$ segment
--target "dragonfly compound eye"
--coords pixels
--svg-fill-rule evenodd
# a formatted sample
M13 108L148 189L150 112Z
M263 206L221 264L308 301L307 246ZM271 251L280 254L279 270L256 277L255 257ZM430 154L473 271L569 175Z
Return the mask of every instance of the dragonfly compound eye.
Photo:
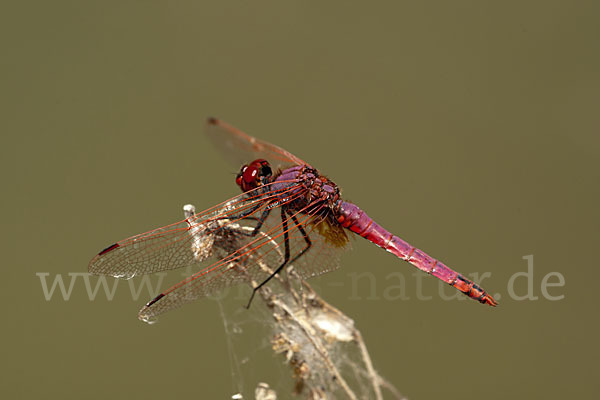
M255 189L263 183L263 180L268 179L272 175L272 171L268 162L263 159L258 159L244 166L241 170L236 179L236 182L244 192Z
M243 175L248 166L247 165L243 165L239 173L238 173L236 177L236 184L242 188L243 182Z
M259 174L261 178L262 177L267 178L271 177L272 173L272 171L269 163L265 160L258 160L256 161L260 161L261 169Z

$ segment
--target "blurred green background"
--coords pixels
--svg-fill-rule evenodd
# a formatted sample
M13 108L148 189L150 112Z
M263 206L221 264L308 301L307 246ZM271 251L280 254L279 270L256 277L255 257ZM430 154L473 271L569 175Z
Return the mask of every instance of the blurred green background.
M311 281L323 296L354 319L368 344L376 369L410 399L542 399L593 398L600 391L597 301L599 218L600 3L589 1L529 1L326 2L272 1L62 1L4 2L0 11L2 164L2 306L3 310L1 390L6 398L198 398L225 399L240 389L229 362L227 339L217 302L205 299L165 315L156 326L138 322L135 312L150 298L145 289L135 301L122 281L110 302L101 288L94 302L89 299L81 274L97 251L122 238L181 219L183 203L206 208L238 193L232 169L201 134L205 117L215 115L256 136L279 145L318 167L344 189L345 198L358 204L385 227L463 273L489 273L481 285L501 298L496 310L473 302L442 299L437 279L423 278L421 290L430 300L419 300L415 269L365 241L356 239L340 270ZM248 350L256 378L292 390L282 356L253 357L253 347L267 349L268 337L245 337L237 345ZM509 292L511 276L526 270L533 254L532 293L538 300L519 300ZM39 273L45 273L49 286L57 275L74 286L68 302L57 291L46 301ZM541 291L545 275L557 272L564 276L564 286L548 287L548 295L565 297L552 301ZM405 299L390 299L400 272L406 281ZM524 296L530 288L526 277L514 279L514 294ZM243 389L249 398L256 381L246 375ZM367 279L352 283L364 271L375 281L374 292ZM246 301L227 298L226 303L243 305Z

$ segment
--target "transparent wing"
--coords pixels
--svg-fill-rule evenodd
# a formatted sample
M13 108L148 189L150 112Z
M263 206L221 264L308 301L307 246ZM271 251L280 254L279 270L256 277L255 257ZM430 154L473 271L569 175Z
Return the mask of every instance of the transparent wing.
M215 118L208 118L206 125L206 133L215 146L220 150L224 157L237 168L256 159L265 159L271 163L274 167L280 168L295 165L309 165L309 164L285 150L277 146L253 137L230 125Z
M253 228L244 224L248 220L222 221L227 233L210 238L213 253L223 257L219 260L168 289L146 305L139 313L139 318L145 321L151 321L158 315L234 284L253 281L257 284L262 282L280 266L284 263L285 255L289 251L289 259L300 276L306 278L321 274L338 268L341 251L348 248L348 239L342 227L324 213L322 208L312 206L291 214L283 213L280 208L273 208L256 236L249 235ZM207 232L203 227L199 227L201 232Z
M221 247L226 248L227 239L219 236L227 230L222 228L222 220L227 220L234 224L244 213L250 218L256 215L261 215L263 209L268 206L269 202L283 195L285 191L281 190L258 194L251 192L241 194L227 201L193 216L182 221L127 238L112 245L103 250L90 261L88 268L90 273L128 279L135 276L196 265L212 256L213 240L221 240Z

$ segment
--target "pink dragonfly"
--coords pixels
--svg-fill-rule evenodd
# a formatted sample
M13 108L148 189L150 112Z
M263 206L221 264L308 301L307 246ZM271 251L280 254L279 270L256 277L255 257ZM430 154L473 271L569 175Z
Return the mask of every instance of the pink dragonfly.
M256 282L248 307L257 290L290 264L301 277L306 278L336 269L339 265L339 255L348 245L348 231L354 232L421 270L449 284L471 298L494 307L498 303L475 283L384 229L356 205L342 200L338 186L317 171L314 167L281 148L250 136L219 120L212 118L207 121L207 134L226 156L242 167L235 180L243 193L221 204L195 214L187 210L186 218L182 221L119 241L103 250L90 261L89 268L90 273L126 278L189 266L200 267L198 271L165 291L146 304L139 313L139 319L148 320L162 313L232 285L252 280ZM267 265L271 270L267 273L261 266Z

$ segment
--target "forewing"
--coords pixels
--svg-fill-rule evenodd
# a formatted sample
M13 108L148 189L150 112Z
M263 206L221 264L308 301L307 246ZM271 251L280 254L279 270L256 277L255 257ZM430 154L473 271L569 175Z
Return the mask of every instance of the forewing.
M271 163L274 167L279 168L288 167L294 165L308 165L307 163L285 150L277 146L253 137L230 125L222 121L215 118L208 118L206 125L206 134L223 155L234 167L238 168L256 159L265 159Z
M215 240L222 240L221 251L225 246L226 239L218 235L226 231L221 229L224 219L234 223L239 215L254 209L259 213L276 194L268 193L262 195L242 194L219 205L179 222L136 235L118 242L104 249L90 261L88 268L90 273L128 279L138 275L149 274L162 271L197 265L213 255L214 245ZM229 247L235 245L229 242Z
M260 284L284 262L287 242L291 260L301 254L293 263L294 269L302 277L307 278L339 268L339 257L342 251L348 248L348 239L344 231L336 222L320 216L318 209L299 211L282 215L280 208L273 208L262 227L255 236L247 236L248 226L242 225L248 221L227 222L229 238L223 242L218 239L213 243L216 252L226 243L235 243L240 246L235 252L222 251L223 258L204 269L168 289L144 307L138 315L140 319L148 321L165 312L232 285L241 282ZM311 244L308 246L307 237Z

